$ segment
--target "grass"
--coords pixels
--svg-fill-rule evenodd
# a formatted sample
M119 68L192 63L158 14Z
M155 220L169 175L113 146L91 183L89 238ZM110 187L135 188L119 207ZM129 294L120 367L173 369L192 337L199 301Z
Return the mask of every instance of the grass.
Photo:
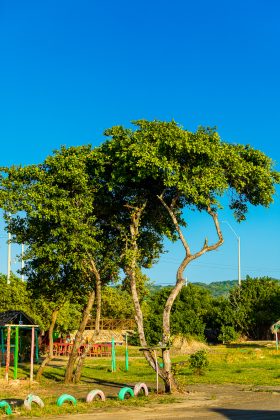
M155 394L155 372L149 367L142 354L135 348L130 348L129 371L125 372L124 348L117 346L117 372L111 373L111 358L88 358L85 364L82 379L80 384L63 385L63 381L66 358L58 358L47 368L40 384L34 383L31 387L27 380L29 372L29 364L19 366L18 375L19 380L16 384L11 381L8 388L3 379L0 383L0 399L8 400L12 399L15 403L13 407L15 413L19 415L39 417L71 413L82 413L100 410L110 410L119 407L139 407L149 404L155 404L170 403L178 401L178 397ZM275 348L264 345L253 344L249 344L233 346L214 346L209 348L208 354L209 366L203 375L195 375L191 370L188 363L176 366L176 377L182 389L187 389L187 385L198 384L239 384L255 386L280 386L280 374L279 370L280 354ZM152 391L149 397L133 398L123 401L118 400L117 395L122 386L131 386L140 381L146 382ZM22 407L18 406L29 393L39 395L45 403L45 408L41 409L33 404L31 413L27 411ZM99 388L103 390L107 398L105 402L96 401L91 404L86 404L85 399L88 392ZM58 408L55 401L63 392L75 396L78 402L75 407L67 403ZM173 362L183 362L188 360L189 355L177 355L173 357ZM4 369L3 366L0 370L0 377L4 378ZM12 366L9 377L12 378Z
M239 384L257 386L280 386L280 374L279 370L280 356L280 351L275 350L273 347L259 346L252 344L248 344L237 347L233 347L217 346L211 349L208 354L209 364L209 368L200 376L194 375L188 366L183 366L177 374L177 378L182 385L202 383L209 384Z

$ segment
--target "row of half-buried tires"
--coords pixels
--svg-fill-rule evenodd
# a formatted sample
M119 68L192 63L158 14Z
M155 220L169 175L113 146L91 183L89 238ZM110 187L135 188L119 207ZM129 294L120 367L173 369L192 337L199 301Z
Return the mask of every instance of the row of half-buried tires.
M135 384L134 388L126 387L121 388L118 394L118 399L122 400L142 394L148 396L149 392L146 384L140 382ZM42 399L38 395L29 394L24 401L24 407L28 410L32 410L32 403L36 404L43 409L44 403ZM90 403L95 400L105 401L106 399L104 392L96 389L89 392L86 397L86 402ZM66 401L74 405L78 404L76 398L71 395L67 394L62 394L57 400L57 406L62 406ZM10 404L4 400L0 402L0 408L4 408L6 414L11 416L12 410Z

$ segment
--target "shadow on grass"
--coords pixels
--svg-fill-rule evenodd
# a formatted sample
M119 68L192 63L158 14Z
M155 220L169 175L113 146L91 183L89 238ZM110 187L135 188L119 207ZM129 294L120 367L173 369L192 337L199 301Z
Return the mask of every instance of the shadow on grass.
M246 349L248 349L249 350L257 348L267 348L267 345L265 344L252 343L248 343L244 342L246 343L233 343L231 344L229 343L225 345L227 349L228 348Z
M23 406L24 401L23 399L11 398L5 398L5 401L9 403L12 408L15 407Z
M89 377L84 377L83 375L81 382L99 385L108 387L113 388L127 387L131 387L131 384L119 382L104 380L100 379L96 379Z

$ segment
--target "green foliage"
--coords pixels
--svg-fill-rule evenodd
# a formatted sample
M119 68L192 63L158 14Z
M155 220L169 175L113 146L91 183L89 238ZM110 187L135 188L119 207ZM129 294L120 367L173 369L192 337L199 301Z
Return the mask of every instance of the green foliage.
M194 373L199 375L203 374L206 368L208 367L209 363L206 351L202 350L200 350L190 355L189 360L190 367L193 371Z
M227 325L223 325L221 328L219 336L218 335L218 340L223 343L229 343L233 342L237 340L239 335L238 334L235 330L234 327Z
M242 282L241 288L236 288L232 290L229 297L229 301L235 313L234 322L235 329L241 333L253 339L266 339L271 325L275 322L280 319L280 309L279 305L280 295L280 286L279 282L268 277L256 278L251 278L247 276L246 280Z
M134 311L131 296L128 291L122 290L120 286L116 287L111 287L107 286L103 289L102 298L102 309L101 314L103 318L124 319L134 319Z
M229 144L221 141L217 132L213 129L201 127L194 133L185 130L174 122L168 122L139 120L133 123L136 127L135 131L118 126L106 130L105 134L112 137L111 141L102 146L106 156L113 155L118 157L112 165L114 165L110 185L113 189L116 182L120 185L126 184L128 175L130 184L149 187L153 200L164 191L164 195L169 203L176 196L176 213L179 218L182 208L187 206L200 210L206 210L210 205L214 210L222 206L219 199L226 191L231 190L229 205L238 221L243 220L248 209L248 204L269 206L273 200L272 197L275 191L274 185L280 182L280 174L273 170L273 162L263 153L248 146ZM172 233L166 226L163 231L168 235Z
M204 338L204 332L209 311L212 305L212 300L209 292L193 284L188 284L188 286L184 287L174 303L171 313L171 335L176 335L181 334L185 336L193 336L203 340ZM150 298L147 302L149 309L148 313L144 321L147 341L151 345L157 344L162 338L162 312L171 288L167 287L159 290L152 294Z
M12 274L10 280L10 285L7 284L7 279L5 275L0 275L1 298L0 305L0 312L4 312L10 310L21 310L31 317L39 326L43 330L48 330L50 324L52 311L57 306L57 302L48 301L38 294L36 298L28 289L26 283ZM64 304L61 308L57 319L56 330L62 333L72 331L76 329L79 321L80 320L81 306L77 304L72 304L66 300Z
M221 296L228 297L229 294L231 289L235 287L238 283L238 281L236 280L227 280L229 281L212 282L208 284L200 282L196 282L195 284L200 286L204 288L210 292L213 297L219 297Z

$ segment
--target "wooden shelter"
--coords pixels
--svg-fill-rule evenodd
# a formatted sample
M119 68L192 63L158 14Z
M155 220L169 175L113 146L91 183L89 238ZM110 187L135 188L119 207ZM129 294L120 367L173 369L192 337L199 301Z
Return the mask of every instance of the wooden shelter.
M14 379L17 379L17 372L19 355L22 353L22 345L23 337L29 337L30 349L30 379L32 382L33 378L34 353L37 362L39 357L38 350L38 331L39 329L32 318L22 311L14 310L4 312L0 313L0 323L1 345L1 361L4 366L5 364L5 379L9 380L9 369L11 360L11 356L13 356L14 366Z

